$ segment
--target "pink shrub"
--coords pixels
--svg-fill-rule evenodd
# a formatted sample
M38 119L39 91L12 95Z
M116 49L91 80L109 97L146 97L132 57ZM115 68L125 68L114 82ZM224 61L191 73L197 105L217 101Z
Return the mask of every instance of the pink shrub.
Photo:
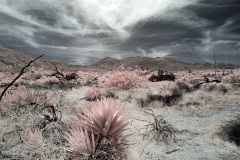
M6 95L6 101L8 101L9 102L17 105L28 102L31 103L38 103L39 97L38 93L32 90L28 90L28 89L23 88L17 91L14 91L14 92L12 95L9 91Z
M100 90L96 88L91 88L90 91L89 89L85 95L86 99L89 101L95 101L95 100L100 98L101 97Z
M134 72L128 71L124 71L118 72L120 71L116 71L114 72L109 72L104 75L101 78L100 76L98 83L99 81L100 86L104 87L108 87L113 88L127 90L134 88L140 87L146 85L143 83L147 82L147 79L144 77L139 76Z
M32 129L27 130L27 140L28 144L29 144L33 147L37 149L37 148L41 147L43 143L43 139L42 132L38 127L37 129L31 130Z
M9 75L5 75L5 76L1 78L0 82L3 84L7 84L11 83L12 79L13 80Z
M50 90L49 90L45 92L44 91L44 96L45 102L47 106L52 106L56 107L59 103L60 102L59 95L60 97L59 93L54 92Z

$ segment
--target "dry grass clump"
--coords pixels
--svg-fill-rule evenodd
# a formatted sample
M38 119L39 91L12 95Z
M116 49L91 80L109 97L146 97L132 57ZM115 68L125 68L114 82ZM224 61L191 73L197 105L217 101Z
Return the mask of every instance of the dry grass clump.
M115 99L118 99L119 98L114 91L110 90L106 90L106 91L103 95L103 97Z
M101 137L94 153L90 155L89 155L88 159L91 160L126 160L128 156L127 155L126 150L129 145L125 137L112 137L104 138L106 137Z
M225 93L228 91L226 85L225 85L222 83L206 83L202 84L201 88L204 88L202 89L208 92L215 91L219 91Z

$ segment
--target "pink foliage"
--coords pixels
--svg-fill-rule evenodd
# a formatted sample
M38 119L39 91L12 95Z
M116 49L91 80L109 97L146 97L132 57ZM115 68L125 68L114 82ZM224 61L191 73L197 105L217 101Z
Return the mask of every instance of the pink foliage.
M90 137L88 132L89 132L87 128L81 127L74 127L69 129L69 133L67 133L64 137L69 143L69 149L68 147L67 151L72 152L75 154L82 154L86 153L89 154L95 151L95 145L96 147L94 135L92 131L90 131L91 133L91 139Z
M9 91L6 95L6 101L10 103L16 104L17 105L28 102L33 103L38 103L39 97L38 93L32 90L29 90L25 88L21 88L20 90L14 91L15 92L11 94Z
M100 90L96 88L91 88L90 91L89 89L85 95L86 99L90 101L93 101L100 98L101 97Z
M144 86L147 81L146 77L143 77L138 75L134 72L130 71L111 71L113 72L108 72L101 77L100 76L98 83L99 81L100 86L105 87L115 88L119 89L128 90L130 89Z
M27 130L27 138L28 136L27 142L33 147L37 149L38 148L42 146L43 140L42 132L38 127L37 129L31 130L32 129Z
M54 106L55 107L59 104L60 100L59 98L61 97L59 97L60 95L61 94L56 92L49 90L45 92L44 91L44 96L45 102L47 106Z
M130 123L128 114L126 113L124 109L120 108L117 104L115 100L111 99L102 98L101 100L97 100L96 102L91 102L89 105L80 107L78 114L78 115L83 122L85 126L86 126L91 129L96 133L101 135L105 137L107 136L116 137L120 135L121 135L124 130L125 127Z

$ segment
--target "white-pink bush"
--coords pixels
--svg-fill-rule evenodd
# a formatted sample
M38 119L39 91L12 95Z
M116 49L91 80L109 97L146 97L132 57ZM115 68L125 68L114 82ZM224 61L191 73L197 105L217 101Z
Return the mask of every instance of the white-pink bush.
M134 88L145 86L146 82L147 82L147 78L145 77L140 76L135 73L136 72L130 71L110 71L112 72L108 72L101 77L99 78L98 82L101 87L106 87L119 89L128 90Z
M96 88L92 88L88 90L85 95L86 99L90 101L93 101L100 98L101 94L100 95L100 90Z

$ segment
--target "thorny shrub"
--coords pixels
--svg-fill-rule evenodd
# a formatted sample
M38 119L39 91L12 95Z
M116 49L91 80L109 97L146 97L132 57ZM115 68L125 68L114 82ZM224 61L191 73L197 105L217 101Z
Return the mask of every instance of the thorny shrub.
M169 140L173 140L175 143L176 137L174 133L175 131L174 127L166 122L161 115L155 116L152 110L150 111L153 113L145 112L153 116L154 122L151 123L147 125L145 125L146 131L147 132L143 135L144 137L152 135L153 136L152 138L158 141L162 141L166 143L168 143Z

